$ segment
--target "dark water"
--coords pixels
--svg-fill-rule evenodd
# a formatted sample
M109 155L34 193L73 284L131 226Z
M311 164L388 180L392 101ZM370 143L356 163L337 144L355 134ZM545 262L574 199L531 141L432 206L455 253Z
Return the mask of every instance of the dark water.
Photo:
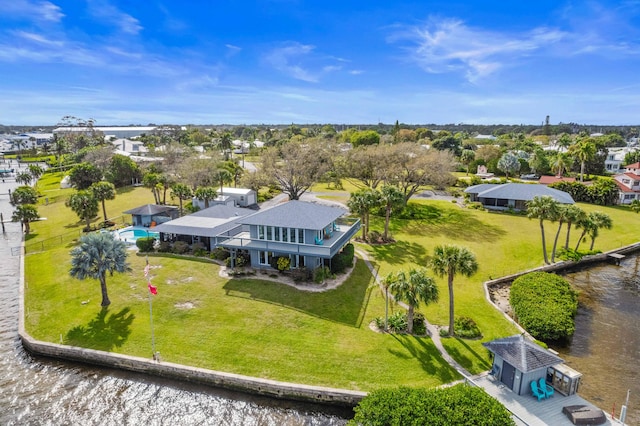
M580 305L576 321L576 331L569 346L555 348L570 366L583 374L579 394L611 414L615 403L616 418L619 416L621 405L625 403L627 390L631 390L626 422L630 425L640 425L640 256L634 255L625 257L620 266L606 265L597 266L565 276L580 292Z
M255 425L345 425L349 410L332 410L326 407L293 403L223 391L201 386L171 382L130 373L32 357L22 349L18 336L18 309L19 257L12 255L12 248L20 246L20 225L15 223L6 223L7 234L0 236L0 425ZM15 187L15 182L0 183L0 208L5 220L10 219L12 208L8 202L7 189Z

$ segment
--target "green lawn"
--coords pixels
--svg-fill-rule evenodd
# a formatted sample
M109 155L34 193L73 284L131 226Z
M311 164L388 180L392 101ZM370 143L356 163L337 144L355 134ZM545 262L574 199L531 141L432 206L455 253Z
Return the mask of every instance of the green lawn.
M207 368L279 380L368 391L389 385L432 386L458 379L457 374L440 356L429 338L377 334L368 328L372 318L384 315L384 299L362 261L358 261L355 271L339 289L321 293L302 292L284 285L257 279L221 279L217 264L164 257L150 257L152 281L159 293L153 300L156 347L164 360ZM480 342L516 333L515 329L484 299L482 281L542 264L538 222L525 217L463 209L448 202L418 201L419 220L392 220L391 232L398 242L383 246L359 245L368 252L380 275L414 266L424 266L435 245L445 243L463 244L476 254L480 268L472 278L455 278L456 314L473 317L485 335L482 340L443 339L447 351L472 373L489 369L489 355ZM79 281L69 277L71 242L26 257L26 329L36 338L146 357L152 356L148 294L143 274L144 258L132 253L130 260L133 272L107 277L112 305L105 312L100 309L99 284L95 280ZM64 190L56 192L55 184L41 180L39 190L49 189L56 201L38 208L46 220L33 224L34 241L68 231L77 232L83 226L64 204ZM606 250L638 241L640 234L640 217L624 207L607 208L582 205L587 210L601 209L613 217L614 229L602 231L596 243L596 249ZM153 200L150 191L144 188L131 188L120 192L116 199L107 203L108 216L118 216L122 211ZM437 278L441 292L441 302L419 310L434 324L447 325L448 305L445 279ZM383 218L372 219L372 229L382 230ZM548 238L556 230L548 225ZM574 245L579 232L572 232Z

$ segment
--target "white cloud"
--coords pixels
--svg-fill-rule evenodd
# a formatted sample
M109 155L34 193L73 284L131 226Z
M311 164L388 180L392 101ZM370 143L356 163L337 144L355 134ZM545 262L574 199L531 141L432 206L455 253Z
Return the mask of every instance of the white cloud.
M502 33L495 31L469 27L463 21L455 19L438 19L431 17L424 25L405 28L389 37L388 42L409 42L405 47L410 53L411 59L417 62L422 68L431 73L456 72L463 72L469 81L474 81L495 73L517 59L532 54L561 41L569 35L557 29L540 27L528 32L517 34Z
M276 69L296 79L314 83L318 81L318 75L300 65L300 62L315 49L315 46L302 44L297 42L290 42L283 46L274 49L269 53L265 57L266 62Z
M65 15L62 12L60 7L48 1L16 0L5 0L0 3L0 13L9 17L26 18L30 20L39 21L59 22Z
M112 25L119 28L123 33L135 35L139 33L143 28L138 19L128 14L123 12L106 0L88 0L87 2L89 10L92 16L101 20L106 20L108 25Z

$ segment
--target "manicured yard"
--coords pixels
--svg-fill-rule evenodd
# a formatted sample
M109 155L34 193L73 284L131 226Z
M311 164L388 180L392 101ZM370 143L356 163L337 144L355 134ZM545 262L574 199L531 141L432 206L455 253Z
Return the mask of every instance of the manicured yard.
M362 261L358 261L355 271L340 288L322 293L303 292L285 285L257 279L224 279L218 276L219 267L212 263L162 257L150 257L152 283L158 287L158 295L153 298L156 347L164 360L219 370L280 380L368 391L390 385L431 386L456 380L458 376L441 358L429 338L377 334L369 329L372 318L384 315L384 299ZM398 242L382 246L358 245L368 252L381 275L415 266L424 266L435 244L452 243L466 246L476 254L480 268L472 278L455 277L456 314L474 318L484 335L483 341L514 334L516 330L484 299L482 283L486 279L542 265L538 222L525 217L463 209L448 202L419 201L419 218L411 220L392 220L391 232ZM55 248L26 256L27 330L36 338L147 357L151 357L151 344L148 293L142 270L145 260L133 252L130 257L132 272L107 277L112 304L107 311L101 311L99 285L95 280L79 281L69 277L71 242ZM596 249L606 250L638 241L640 234L640 217L626 209L581 205L586 210L603 210L613 218L613 230L603 230L596 241ZM40 215L49 219L33 224L32 243L64 232L77 232L83 226L65 205L61 194L58 198L52 183L50 205L39 205ZM446 349L471 372L489 369L489 357L480 340L443 339ZM129 188L107 203L108 216L116 216L125 210L153 200L148 188ZM445 279L437 278L441 292L440 302L421 310L432 323L446 325L448 320L448 304ZM382 230L383 218L373 218L372 229ZM555 225L548 225L548 237L555 231ZM572 231L574 245L580 232ZM43 179L38 186L43 191L47 182Z

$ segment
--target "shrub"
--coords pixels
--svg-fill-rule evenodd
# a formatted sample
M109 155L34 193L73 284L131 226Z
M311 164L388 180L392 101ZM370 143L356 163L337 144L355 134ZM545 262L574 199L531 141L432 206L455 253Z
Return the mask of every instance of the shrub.
M197 242L199 243L194 243L191 248L191 251L192 249L194 255L197 256L201 257L206 255L207 254L207 250L205 244L201 242Z
M289 270L290 266L290 259L287 257L283 256L278 258L277 265L277 269L282 272L286 270Z
M177 241L173 243L172 252L178 254L186 254L189 250L189 244L183 241Z
M517 320L529 333L537 339L545 341L551 340L553 341L569 339L575 331L574 318L577 312L578 301L577 294L566 279L554 274L542 272L534 272L522 276L516 279L512 284L510 292L510 302Z
M599 250L577 251L573 249L569 248L569 249L560 248L557 252L557 257L562 260L569 261L577 261L581 260L584 256L597 254L602 252Z
M349 421L348 425L353 426L360 425L377 426L426 425L446 425L450 426L473 425L482 426L505 425L515 425L510 413L502 404L488 394L481 388L459 384L453 387L428 389L402 387L391 389L380 389L370 392L354 409L355 415L353 420Z
M473 319L466 317L459 317L455 318L454 325L454 334L459 337L464 338L477 338L482 336L479 328Z
M426 329L425 318L423 314L421 313L414 313L413 324L413 334L418 335L425 335L427 331Z
M210 254L210 258L213 259L223 261L230 257L230 253L227 249L220 247L216 247Z
M368 240L373 243L378 243L381 241L382 237L381 233L377 231L373 230L374 231L370 231L368 236Z
M141 252L149 252L153 251L153 247L155 242L155 238L153 237L139 237L136 241L136 245Z
M397 333L401 333L406 331L408 326L406 314L403 312L396 312L388 317L388 323L389 331ZM384 326L384 321L383 324Z
M300 268L292 269L290 274L292 279L296 282L306 282L311 280L312 278L312 271L305 267Z
M329 268L325 266L321 266L323 267L316 268L313 272L313 278L314 282L318 283L322 283L323 282L327 279L333 277Z
M480 210L484 210L484 206L479 202L470 202L465 206L470 209Z
M355 250L353 244L349 243L344 247L342 251L334 256L331 260L331 273L340 273L353 265L353 261L354 255Z
M171 243L166 241L163 241L159 243L158 248L158 252L163 252L165 253L170 252L172 251L172 247Z

